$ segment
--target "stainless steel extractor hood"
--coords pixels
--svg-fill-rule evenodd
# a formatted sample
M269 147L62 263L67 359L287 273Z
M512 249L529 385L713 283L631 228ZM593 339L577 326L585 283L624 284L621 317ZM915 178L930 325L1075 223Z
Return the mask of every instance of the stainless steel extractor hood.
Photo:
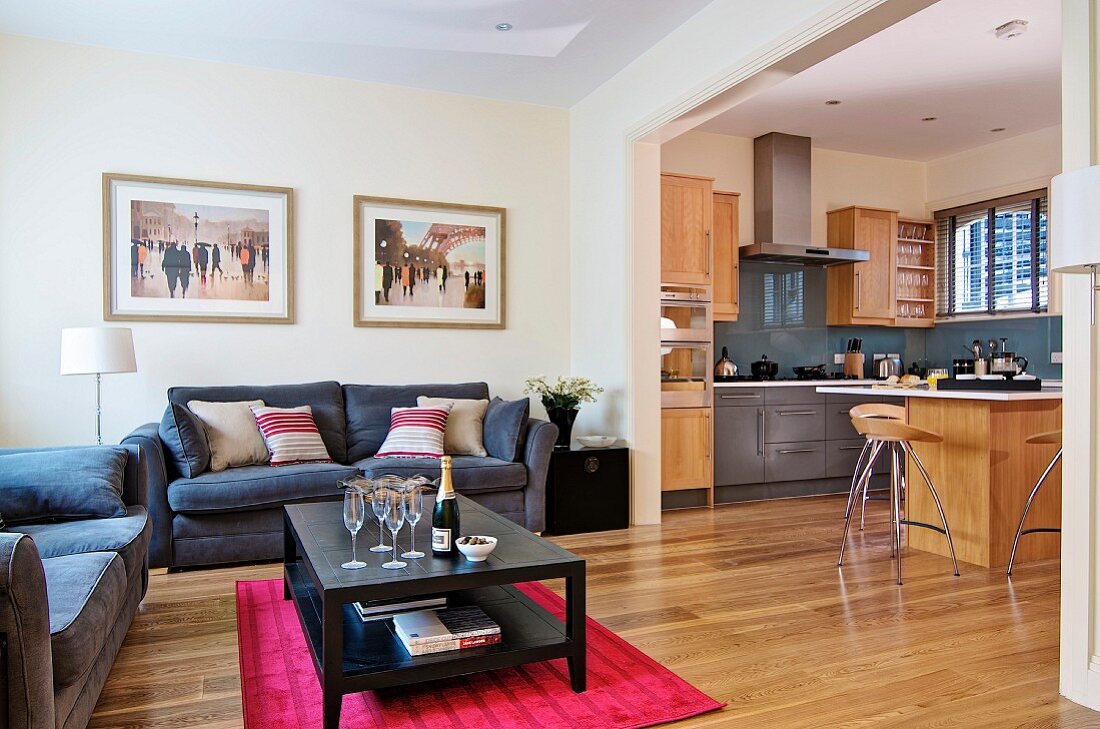
M828 266L869 260L869 252L845 248L811 246L811 138L773 132L754 139L755 176L755 242L739 250L741 259L786 264Z

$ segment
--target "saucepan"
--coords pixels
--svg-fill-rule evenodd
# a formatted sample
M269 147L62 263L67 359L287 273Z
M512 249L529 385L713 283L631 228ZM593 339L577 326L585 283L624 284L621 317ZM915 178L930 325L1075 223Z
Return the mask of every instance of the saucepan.
M779 366L777 362L769 360L765 353L760 360L756 361L751 364L751 370L753 377L762 378L773 378L777 375Z

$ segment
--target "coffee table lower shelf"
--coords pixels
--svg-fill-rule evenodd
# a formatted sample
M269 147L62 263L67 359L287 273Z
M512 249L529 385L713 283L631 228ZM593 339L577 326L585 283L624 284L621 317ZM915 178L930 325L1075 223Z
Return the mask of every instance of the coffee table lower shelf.
M351 603L343 604L343 652L342 694L420 682L569 656L574 653L574 641L566 637L564 624L511 584L448 593L449 606L477 604L501 627L502 640L500 644L420 656L410 656L394 632L392 619L362 622ZM305 567L300 561L284 565L285 575L314 664L323 683L323 603Z

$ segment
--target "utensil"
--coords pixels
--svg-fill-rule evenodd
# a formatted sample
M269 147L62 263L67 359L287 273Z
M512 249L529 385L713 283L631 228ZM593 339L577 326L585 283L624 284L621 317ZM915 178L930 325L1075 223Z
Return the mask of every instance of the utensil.
M791 368L798 379L823 379L826 375L826 364L819 364L811 366L798 366Z
M345 526L351 534L352 544L352 556L351 560L342 564L341 568L350 570L361 569L367 566L365 562L357 560L356 553L357 534L365 522L365 511L364 494L357 488L347 488L344 493L343 512L343 520Z
M713 373L715 377L732 377L738 375L738 369L736 364L728 357L728 347L722 346L721 357L715 365Z
M767 379L773 379L778 373L778 363L769 360L765 353L760 360L756 361L751 364L751 369L753 377Z

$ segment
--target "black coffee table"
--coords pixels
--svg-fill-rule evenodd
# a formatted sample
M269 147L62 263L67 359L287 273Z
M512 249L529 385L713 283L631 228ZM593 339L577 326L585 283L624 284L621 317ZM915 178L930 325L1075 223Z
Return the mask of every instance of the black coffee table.
M338 729L343 694L415 683L563 657L567 658L573 691L582 692L586 689L585 594L585 561L464 497L459 496L462 533L497 537L498 545L485 563L468 562L464 557L434 558L430 551L430 511L417 526L416 545L428 555L420 560L403 559L409 566L395 571L380 568L393 554L367 551L377 542L377 520L369 521L359 533L358 557L369 566L352 572L339 566L350 559L350 534L343 526L341 501L285 506L284 599L293 599L324 694L324 729ZM397 599L446 594L449 606L477 604L501 627L501 644L414 657L408 654L393 631L392 619L363 623L350 603L362 600ZM513 585L517 583L555 578L566 579L566 620L563 624ZM409 549L407 525L398 536L399 552Z

